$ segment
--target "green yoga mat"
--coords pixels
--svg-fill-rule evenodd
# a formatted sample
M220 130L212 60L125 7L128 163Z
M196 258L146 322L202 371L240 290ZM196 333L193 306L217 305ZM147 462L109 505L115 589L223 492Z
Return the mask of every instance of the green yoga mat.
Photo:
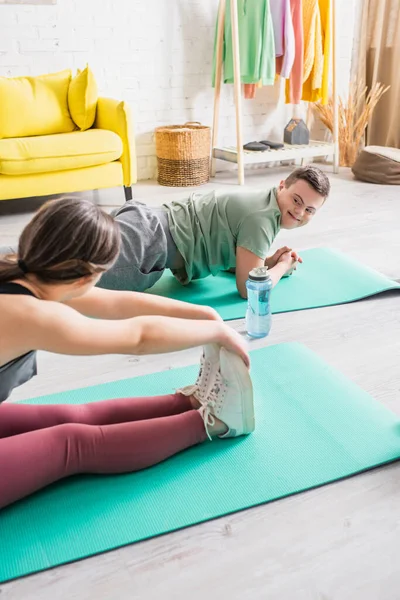
M113 476L81 476L60 482L33 496L0 511L0 582L92 555L224 515L321 485L400 458L400 425L397 417L303 346L296 344L282 344L251 352L256 411L256 431L248 437L208 442L190 449L155 467L133 474ZM168 393L178 386L193 382L198 372L195 366L43 397L34 401L45 403L63 402L78 403L120 396Z
M271 294L271 307L273 313L280 313L336 305L355 301L391 290L400 290L400 284L371 269L339 252L328 248L317 248L300 252L304 262L292 276L282 279ZM247 303L237 294L234 274L222 273L217 276L194 281L187 286L181 286L168 271L148 292L187 302L211 306L216 309L224 320L240 319L245 316Z

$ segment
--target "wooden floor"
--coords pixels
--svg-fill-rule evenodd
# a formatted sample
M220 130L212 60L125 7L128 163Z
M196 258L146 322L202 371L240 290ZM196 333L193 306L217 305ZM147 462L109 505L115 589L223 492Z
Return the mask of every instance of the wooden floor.
M0 586L0 600L50 600L129 599L152 600L221 598L247 600L400 600L400 462L343 481L171 534L48 571ZM274 315L272 332L268 340L252 342L251 348L289 341L297 341L306 345L400 416L400 295L388 294L380 298L336 307ZM355 182L349 172L345 170L332 178L332 195L312 224L296 232L279 234L276 246L288 244L299 250L320 245L339 249L393 278L400 279L400 192L398 187L385 187ZM42 353L39 358L40 375L14 393L14 400L196 363L199 349L158 357L107 356L98 358L64 357ZM14 243L23 225L28 221L37 201L0 202L0 244ZM153 182L135 187L135 198L154 204L185 195L187 191L162 188ZM286 175L287 171L267 169L248 174L246 184L253 187L270 186ZM100 195L101 204L122 202L120 191ZM208 188L224 185L236 187L234 175L216 179ZM243 320L232 322L234 329L244 331Z

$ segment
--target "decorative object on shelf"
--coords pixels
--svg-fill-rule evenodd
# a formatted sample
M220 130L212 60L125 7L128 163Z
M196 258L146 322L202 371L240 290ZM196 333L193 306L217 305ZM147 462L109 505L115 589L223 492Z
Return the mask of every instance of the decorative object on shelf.
M367 93L367 87L363 87L360 82L351 85L347 99L339 98L339 162L340 166L344 166L351 167L357 158L361 148L366 127L377 104L384 93L388 90L390 86L385 87L377 81ZM319 102L312 104L314 112L331 133L333 130L333 105L332 98L330 98L328 104L322 106Z
M244 144L243 149L245 150L261 152L264 152L270 149L270 146L260 142L254 141L255 142L250 142L246 144Z
M158 168L158 184L167 186L178 187L197 186L208 182L210 174L210 156L211 140L210 127L204 126L197 122L189 122L182 125L174 125L155 128L155 137Z
M264 140L259 142L255 141L244 144L243 150L248 151L260 152L264 152L268 150L278 150L284 148L284 144L279 142L275 142L267 140Z
M265 145L269 148L276 150L284 148L284 144L279 142L275 142L270 140L261 140L260 143Z
M309 131L305 122L300 118L292 118L286 126L284 130L284 141L286 144L297 145L308 145L310 138Z

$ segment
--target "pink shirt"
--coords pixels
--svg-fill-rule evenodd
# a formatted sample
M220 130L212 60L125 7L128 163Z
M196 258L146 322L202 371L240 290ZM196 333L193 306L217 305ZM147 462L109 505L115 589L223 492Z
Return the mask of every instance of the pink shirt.
M295 46L295 56L289 80L286 83L286 103L299 104L301 100L303 81L303 61L304 45L303 28L302 5L301 0L290 0L292 20L294 32Z
M275 51L276 57L282 57L282 61L277 61L277 70L283 78L289 78L295 58L295 37L291 11L291 0L270 0L270 8L274 31L275 47Z

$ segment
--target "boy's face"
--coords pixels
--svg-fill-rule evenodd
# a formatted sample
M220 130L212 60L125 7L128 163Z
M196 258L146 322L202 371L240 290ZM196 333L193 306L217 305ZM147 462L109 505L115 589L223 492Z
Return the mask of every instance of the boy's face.
M281 213L281 227L285 229L292 229L306 225L313 217L319 208L323 205L325 198L316 191L304 180L298 180L287 188L282 180L278 188L277 200Z

